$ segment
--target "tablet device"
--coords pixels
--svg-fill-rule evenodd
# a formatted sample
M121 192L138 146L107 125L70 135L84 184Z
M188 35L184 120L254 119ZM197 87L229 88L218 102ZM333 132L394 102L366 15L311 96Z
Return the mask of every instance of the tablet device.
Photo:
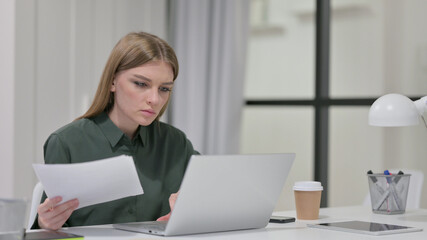
M74 234L57 231L52 231L44 230L42 231L26 232L24 238L24 240L57 240L61 239L74 240L80 240L84 239L84 237L80 235L76 235Z
M379 223L374 222L354 221L347 221L345 222L339 222L316 224L308 224L308 227L327 229L356 233L366 234L373 235L383 235L408 232L423 231L419 228L398 225Z

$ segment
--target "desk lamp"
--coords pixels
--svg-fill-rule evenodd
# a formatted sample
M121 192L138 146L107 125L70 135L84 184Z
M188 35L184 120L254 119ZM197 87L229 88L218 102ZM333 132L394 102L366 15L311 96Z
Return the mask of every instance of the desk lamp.
M423 97L419 100L413 101L407 97L402 95L393 93L385 95L377 99L372 105L369 111L369 124L375 126L391 127L416 125L419 124L419 118L421 117L427 129L427 124L423 116L423 112L427 112L427 96Z

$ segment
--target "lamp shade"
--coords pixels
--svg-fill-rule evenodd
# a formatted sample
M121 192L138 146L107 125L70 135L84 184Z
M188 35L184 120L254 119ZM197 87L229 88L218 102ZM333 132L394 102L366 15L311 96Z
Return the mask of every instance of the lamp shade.
M419 124L419 120L420 114L418 111L416 106L412 100L405 96L398 94L387 94L377 99L372 105L369 112L369 124L375 126L383 126L387 127L400 126L406 126L415 125Z

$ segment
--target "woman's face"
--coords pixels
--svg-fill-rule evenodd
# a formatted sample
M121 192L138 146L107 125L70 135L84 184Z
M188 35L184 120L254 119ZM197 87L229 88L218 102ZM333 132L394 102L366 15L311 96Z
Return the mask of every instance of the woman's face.
M112 120L117 126L123 130L135 129L140 125L146 126L152 123L156 118L161 110L168 100L174 83L172 78L174 77L172 68L169 64L162 61L153 61L131 69L121 71L117 73L111 87L111 92L114 92L115 101L112 109L109 115Z

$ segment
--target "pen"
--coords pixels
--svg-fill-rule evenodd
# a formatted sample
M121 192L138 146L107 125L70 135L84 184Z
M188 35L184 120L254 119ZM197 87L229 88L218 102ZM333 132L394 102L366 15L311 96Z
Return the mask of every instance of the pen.
M378 179L374 176L370 176L371 179L376 186L378 191L381 195L384 194L385 190L377 183L378 181ZM368 175L373 174L372 170L370 170L368 171L367 172Z
M400 181L401 177L400 176L396 176L394 179L394 181L396 184ZM402 175L405 174L401 171L399 171L397 175Z
M378 180L377 177L373 176L369 176L369 175L373 174L372 170L370 170L366 172L372 181L375 185L376 186L376 190L380 193L381 197L380 197L379 201L375 202L377 203L373 205L373 209L378 210L379 210L382 205L389 195L389 190L385 190L378 184ZM371 198L373 197L372 195Z
M401 171L399 171L395 176L393 182L394 180L395 185L395 189L397 193L401 193L405 188L404 184L399 184L399 181L404 177L400 175L404 175L405 174Z
M392 174L387 170L384 170L384 175L387 175L385 176L390 175ZM386 177L387 183L391 184L389 183L391 183L391 178L390 177Z
M395 183L396 181L391 182L391 177L386 177L389 187L395 201L397 208L397 210L399 210L401 209L400 204L401 206L400 201L395 190ZM391 173L387 170L385 170L384 173L384 175L391 175ZM400 176L399 179L398 178L397 183L400 179Z
M373 209L379 210L385 201L387 200L387 211L391 211L389 209L388 202L388 198L390 194L390 190L388 188L385 192L378 184L378 192L380 192L381 196L378 202L373 207ZM390 175L389 171L387 170L385 170L384 173L384 175ZM373 179L372 180L376 183L378 180L374 177L372 175ZM390 181L390 177L388 177L386 179L388 183ZM370 171L371 173L373 172L371 171ZM375 178L375 182L374 179Z

